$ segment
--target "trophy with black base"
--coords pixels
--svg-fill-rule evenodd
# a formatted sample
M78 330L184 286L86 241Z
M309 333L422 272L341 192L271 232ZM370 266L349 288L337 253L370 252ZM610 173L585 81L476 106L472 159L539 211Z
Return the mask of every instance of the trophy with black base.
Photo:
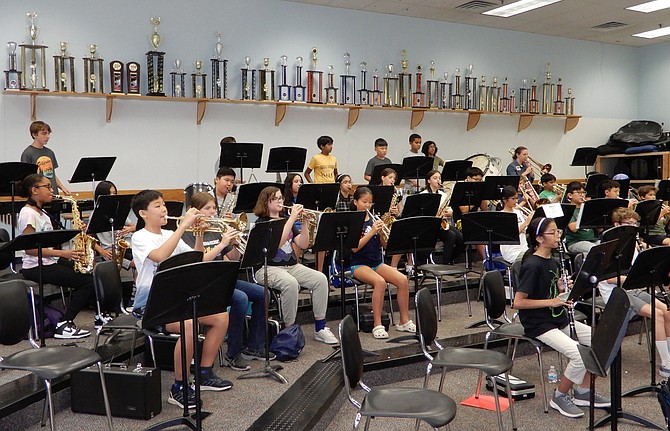
M212 98L224 99L228 99L227 82L227 68L228 60L221 58L223 48L223 44L221 42L221 32L217 31L215 34L217 38L217 41L215 45L216 58L211 58L212 72Z
M299 56L296 59L296 84L293 88L293 102L306 102L306 88L302 84L303 57Z
M528 104L528 112L532 114L539 114L539 101L537 98L537 90L536 79L534 78L532 82Z
M486 85L486 76L482 75L480 80L479 89L479 98L478 109L481 111L489 111L487 91L488 87Z
M477 98L476 91L477 87L476 78L473 74L473 66L471 63L467 68L465 74L465 104L464 108L467 110L477 109L476 104Z
M383 93L379 86L379 76L378 69L374 69L373 74L373 89L369 93L369 100L370 106L382 106L383 98Z
M394 73L394 68L393 64L387 64L387 72L384 78L384 86L383 95L384 99L383 106L394 107L400 106L399 96L398 81L398 77Z
M323 103L323 72L316 70L317 62L317 49L315 46L311 51L311 68L313 69L307 71L307 103Z
M192 86L192 98L207 98L206 84L207 74L202 73L202 60L198 60L194 62L195 70L191 75Z
M140 75L140 64L136 62L129 62L126 66L126 80L128 84L127 94L132 95L140 95L140 88L141 84Z
M259 70L260 88L259 95L259 100L266 101L275 101L274 87L275 89L275 71L270 69L269 68L269 58L265 57L263 61L263 69Z
M241 100L255 100L256 88L256 70L250 68L250 64L251 60L249 56L246 56L244 59L245 64L241 69L242 78L241 83L242 87Z
M154 28L153 32L150 38L153 50L146 53L147 59L147 73L148 91L147 96L160 96L164 97L164 73L164 62L165 52L156 51L162 40L157 31L158 26L160 23L160 17L151 17L150 21Z
M181 68L181 60L177 59L174 62L174 67L170 73L171 79L171 97L185 97L185 73Z
M28 78L31 86L26 85L26 74L20 74L20 90L45 91L49 91L46 87L46 49L48 46L41 44L36 44L36 39L39 33L39 28L35 24L35 20L37 13L28 11L27 15L30 20L29 35L32 43L26 44L20 44L21 52L21 58L22 70L26 71L30 70Z
M280 82L278 86L279 96L278 100L283 101L291 101L291 86L287 84L287 64L288 58L285 54L280 57Z
M443 75L443 82L440 83L440 94L439 109L450 109L450 104L452 89L452 83L449 82L449 75L446 71Z
M553 113L556 115L564 115L565 113L564 108L565 104L562 98L562 79L558 77L558 82L556 86L556 99L554 103L554 108Z
M519 98L519 113L528 113L529 111L530 92L527 86L527 79L523 77L522 81L522 85L520 89Z
M114 60L109 63L110 69L110 86L112 94L117 94L124 93L124 64L118 60Z
M362 105L360 106L371 104L370 99L370 90L366 89L367 83L367 71L366 69L367 63L364 61L360 63L361 71L361 87L358 91L358 105Z
M567 92L569 96L565 98L565 114L568 115L574 115L574 104L575 98L572 96L573 92L571 88L568 88Z
M425 103L425 93L421 91L422 89L422 66L417 64L416 69L416 77L415 75L416 83L416 90L413 94L412 101L412 107L418 108L422 108L426 106Z
M98 46L95 44L88 44L90 55L91 56L83 58L84 70L84 93L104 93L103 66L104 59L95 57Z
M542 114L553 114L553 104L556 100L554 94L554 86L551 80L551 72L550 63L547 63L545 75L545 81L542 87L543 92L542 95Z
M439 84L437 80L435 80L435 62L431 60L429 70L430 78L426 82L426 107L434 109L438 108L439 102Z
M348 52L344 54L345 74L340 75L341 90L340 97L340 104L347 105L354 105L356 101L355 99L356 91L356 76L350 74L350 55Z
M55 87L55 91L63 92L67 91L68 81L70 85L70 92L75 92L74 56L67 55L67 42L57 42L60 50L60 54L54 56Z
M5 78L5 90L19 90L19 84L20 86L22 72L16 69L17 64L16 61L16 53L17 43L10 40L7 44L9 55L9 70L4 70Z
M460 82L461 80L460 69L457 68L454 75L454 89L453 87L454 94L451 95L451 100L450 104L452 110L459 110L463 109L463 96L460 92Z
M499 112L500 94L500 88L498 85L498 78L494 76L493 79L493 83L488 94L489 100L488 104L491 111L495 112Z
M502 96L500 100L500 111L504 113L510 113L512 109L511 101L508 94L508 86L507 77L505 77L502 86Z
M337 95L338 89L334 85L334 66L329 64L328 69L329 71L327 77L327 83L328 85L325 89L326 100L326 104L337 104Z
M408 70L409 63L407 59L406 50L403 49L401 52L401 62L400 62L402 71L398 75L399 106L402 107L411 107L412 80L412 75L406 71Z

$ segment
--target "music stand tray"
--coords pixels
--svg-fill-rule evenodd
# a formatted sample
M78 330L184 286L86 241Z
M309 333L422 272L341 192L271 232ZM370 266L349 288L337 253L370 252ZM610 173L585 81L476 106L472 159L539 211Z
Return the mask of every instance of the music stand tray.
M393 196L395 192L395 186L368 185L370 186L366 186L371 190L374 200L374 204L373 209L375 213L380 214L384 214L390 210L390 206Z
M599 186L601 182L609 178L606 174L593 174L588 177L587 182L585 188L586 192L586 196L592 198L602 198L603 196L602 191Z
M403 168L402 179L413 179L417 181L416 188L418 191L419 185L419 180L426 177L429 171L432 170L433 164L433 158L422 156L416 156L404 158L402 164ZM398 176L401 176L400 172Z
M451 161L448 161L444 164L441 175L441 182L450 181L460 181L465 180L467 176L465 172L468 168L472 167L473 162L470 160L455 160Z
M557 225L557 229L565 230L568 224L569 224L576 209L576 205L562 203L558 205L560 205L563 215L564 216L553 218ZM539 206L533 214L533 219L543 217L547 217L543 206Z
M637 204L635 208L635 212L640 216L640 226L647 234L650 226L654 226L657 222L659 218L662 207L662 200L648 200L646 201L642 201Z
M518 189L519 187L520 176L488 176L484 178L484 182L486 185L486 189L482 198L492 200L502 200L502 194L504 187L509 186L513 187L514 189Z
M95 191L95 181L99 181L106 180L116 159L116 156L108 156L106 157L85 157L80 159L69 183L79 183L91 181L93 194Z
M577 229L596 228L606 228L612 226L611 217L611 213L618 208L628 208L628 201L620 198L598 198L586 201L582 205L577 220Z
M450 204L452 207L463 206L467 206L470 208L478 207L482 203L483 197L486 187L486 183L482 182L457 182L454 186Z
M270 149L266 171L268 173L280 173L285 172L287 175L291 172L303 172L307 153L307 148L291 147L275 147Z
M462 230L465 244L488 244L490 249L494 245L519 245L519 234L516 214L504 212L487 212L479 212L467 213L462 215Z
M634 255L638 230L635 226L622 225L611 228L603 232L601 242L616 240L616 245L612 253L613 258L610 258L601 278L608 279L619 275L628 273L631 266Z
M243 168L259 168L261 164L263 145L262 143L221 143L220 145L221 149L219 167L226 166L233 168L240 168L240 178L243 179Z
M333 183L317 183L313 184L304 184L299 188L295 203L303 205L306 208L312 210L317 210L321 211L327 208L335 208L340 188L339 184Z
M657 195L657 199L661 200L662 201L670 200L670 180L660 180L657 186L658 190Z
M439 208L441 197L441 195L437 193L420 193L407 196L403 207L402 218L421 216L435 216Z
M389 164L378 165L374 167L369 184L372 185L381 185L381 173L384 169L389 168L393 169L397 173L394 185L399 186L403 177L404 169L402 164L389 163Z
M256 183L243 184L238 187L236 204L233 210L234 213L242 213L253 212L255 206L261 191L267 187L276 187L283 191L283 185L275 182L260 182Z
M593 147L581 147L576 149L570 166L594 166L598 153L597 148Z
M93 211L89 219L86 231L89 234L93 234L111 231L112 244L112 260L116 260L116 237L115 232L122 230L129 215L131 202L133 195L100 195L97 200Z

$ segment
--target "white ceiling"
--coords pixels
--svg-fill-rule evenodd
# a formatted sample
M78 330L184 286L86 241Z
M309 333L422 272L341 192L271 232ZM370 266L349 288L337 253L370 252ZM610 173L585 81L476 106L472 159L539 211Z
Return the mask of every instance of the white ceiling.
M670 9L645 14L624 9L643 2L646 0L566 0L509 18L504 18L482 15L481 13L512 1L490 0L287 0L294 2L429 19L540 34L632 46L643 46L670 41L670 36L653 39L645 39L631 36L633 34L670 25ZM625 25L616 28L600 29L593 27L613 22ZM469 3L481 6L472 9L458 7Z

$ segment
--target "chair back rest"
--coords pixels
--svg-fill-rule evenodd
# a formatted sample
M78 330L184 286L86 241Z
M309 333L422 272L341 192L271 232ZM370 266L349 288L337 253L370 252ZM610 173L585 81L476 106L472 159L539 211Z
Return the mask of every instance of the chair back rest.
M20 342L26 338L30 329L30 311L29 302L27 294L27 286L22 280L12 280L6 282L0 283L0 344L5 345L14 345Z
M4 270L4 269L8 268L11 263L14 256L14 252L2 252L0 255L0 270ZM10 240L9 232L4 228L0 230L0 245L5 242L9 242Z
M111 260L97 263L93 270L93 278L96 297L101 311L106 311L115 312L119 311L122 302L123 288L118 268L115 261Z
M491 319L496 319L500 317L505 313L506 307L506 302L504 285L504 281L501 272L493 270L485 272L482 279L484 296L484 304L486 315Z
M347 391L356 388L362 377L363 371L363 354L357 327L351 315L347 315L341 322L339 326L339 331L341 347L341 355L345 384Z
M436 338L438 323L433 298L428 288L422 288L417 292L415 297L416 315L420 340L424 349L432 345Z
M518 287L519 283L519 278L522 261L518 259L512 264L511 271L513 279L513 286Z

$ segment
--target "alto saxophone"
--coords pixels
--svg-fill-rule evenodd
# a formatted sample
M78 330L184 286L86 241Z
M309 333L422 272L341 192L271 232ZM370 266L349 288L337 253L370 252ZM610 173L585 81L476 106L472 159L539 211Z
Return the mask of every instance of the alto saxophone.
M73 249L78 250L83 254L82 259L74 261L74 271L84 274L88 274L92 272L94 264L95 254L95 248L96 239L91 236L86 234L84 230L83 230L73 238L72 243ZM52 195L56 199L60 199L70 203L72 208L72 224L77 230L82 223L81 220L81 215L76 200L70 196Z
M130 246L129 242L125 240L121 235L116 241L116 255L115 255L117 267L119 271L121 270L126 250L131 247Z
M380 218L385 225L385 229L379 233L380 237L383 242L387 242L389 238L391 228L396 219L391 213L390 209L396 207L400 199L400 194L395 191L389 207L389 211L383 214Z
M445 218L443 218L442 217L442 215L448 207L448 203L449 203L447 199L445 199L444 203L439 207L436 216L441 218L441 228L444 230L449 230L450 226L450 222Z

